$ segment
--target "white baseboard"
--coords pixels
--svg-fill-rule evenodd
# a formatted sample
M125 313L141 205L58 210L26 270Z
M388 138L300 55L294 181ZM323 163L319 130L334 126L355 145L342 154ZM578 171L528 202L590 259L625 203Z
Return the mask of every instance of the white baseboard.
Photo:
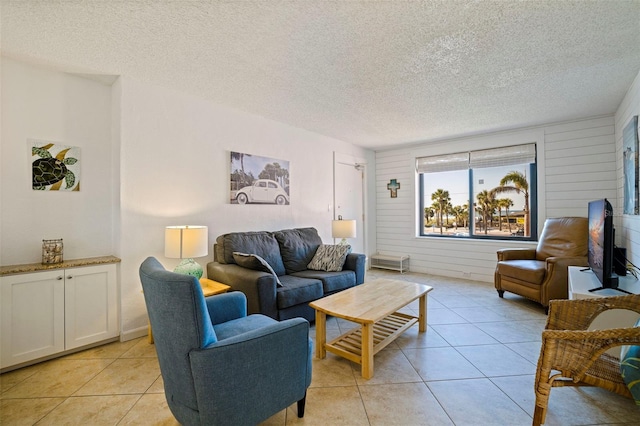
M147 326L143 326L135 329L126 331L122 331L120 337L120 341L122 342L146 336L148 335L148 328Z

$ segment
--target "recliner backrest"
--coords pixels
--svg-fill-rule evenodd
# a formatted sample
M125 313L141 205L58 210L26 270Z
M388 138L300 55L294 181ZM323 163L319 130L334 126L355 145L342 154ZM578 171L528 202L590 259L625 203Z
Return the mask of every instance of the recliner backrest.
M201 287L196 277L166 271L162 265L153 257L149 257L142 263L139 272L158 357L168 401L175 401L197 411L197 404L189 357L189 351L201 348L217 341Z
M563 217L559 218L550 218L546 220L536 251L536 259L543 261L550 257L570 257L587 256L588 244L588 219L584 217Z

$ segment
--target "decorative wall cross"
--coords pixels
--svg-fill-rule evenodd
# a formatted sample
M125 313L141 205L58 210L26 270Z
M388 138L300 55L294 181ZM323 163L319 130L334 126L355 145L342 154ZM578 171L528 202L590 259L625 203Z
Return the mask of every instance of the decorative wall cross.
M391 179L389 183L387 185L387 189L390 190L390 197L393 198L397 198L397 191L401 186L399 182L397 182L397 179Z

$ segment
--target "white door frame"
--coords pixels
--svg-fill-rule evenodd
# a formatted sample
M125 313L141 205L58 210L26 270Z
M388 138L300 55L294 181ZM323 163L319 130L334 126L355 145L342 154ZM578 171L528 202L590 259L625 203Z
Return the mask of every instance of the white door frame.
M351 166L361 171L362 175L361 183L362 201L362 217L358 219L361 220L363 233L362 238L364 253L368 262L369 257L367 244L368 238L368 228L366 211L367 205L367 164L366 159L346 154L339 153L334 151L333 178L333 219L337 220L337 215L336 198L337 188L339 184L336 180L336 169L338 164Z

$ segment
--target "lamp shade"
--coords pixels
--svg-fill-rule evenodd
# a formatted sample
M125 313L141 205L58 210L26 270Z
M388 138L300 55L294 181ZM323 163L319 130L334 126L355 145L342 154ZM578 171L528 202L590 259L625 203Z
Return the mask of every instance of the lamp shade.
M170 258L191 258L202 257L208 255L208 226L168 226L165 230L165 257Z
M356 238L356 220L342 220L340 215L338 220L332 220L332 238Z

